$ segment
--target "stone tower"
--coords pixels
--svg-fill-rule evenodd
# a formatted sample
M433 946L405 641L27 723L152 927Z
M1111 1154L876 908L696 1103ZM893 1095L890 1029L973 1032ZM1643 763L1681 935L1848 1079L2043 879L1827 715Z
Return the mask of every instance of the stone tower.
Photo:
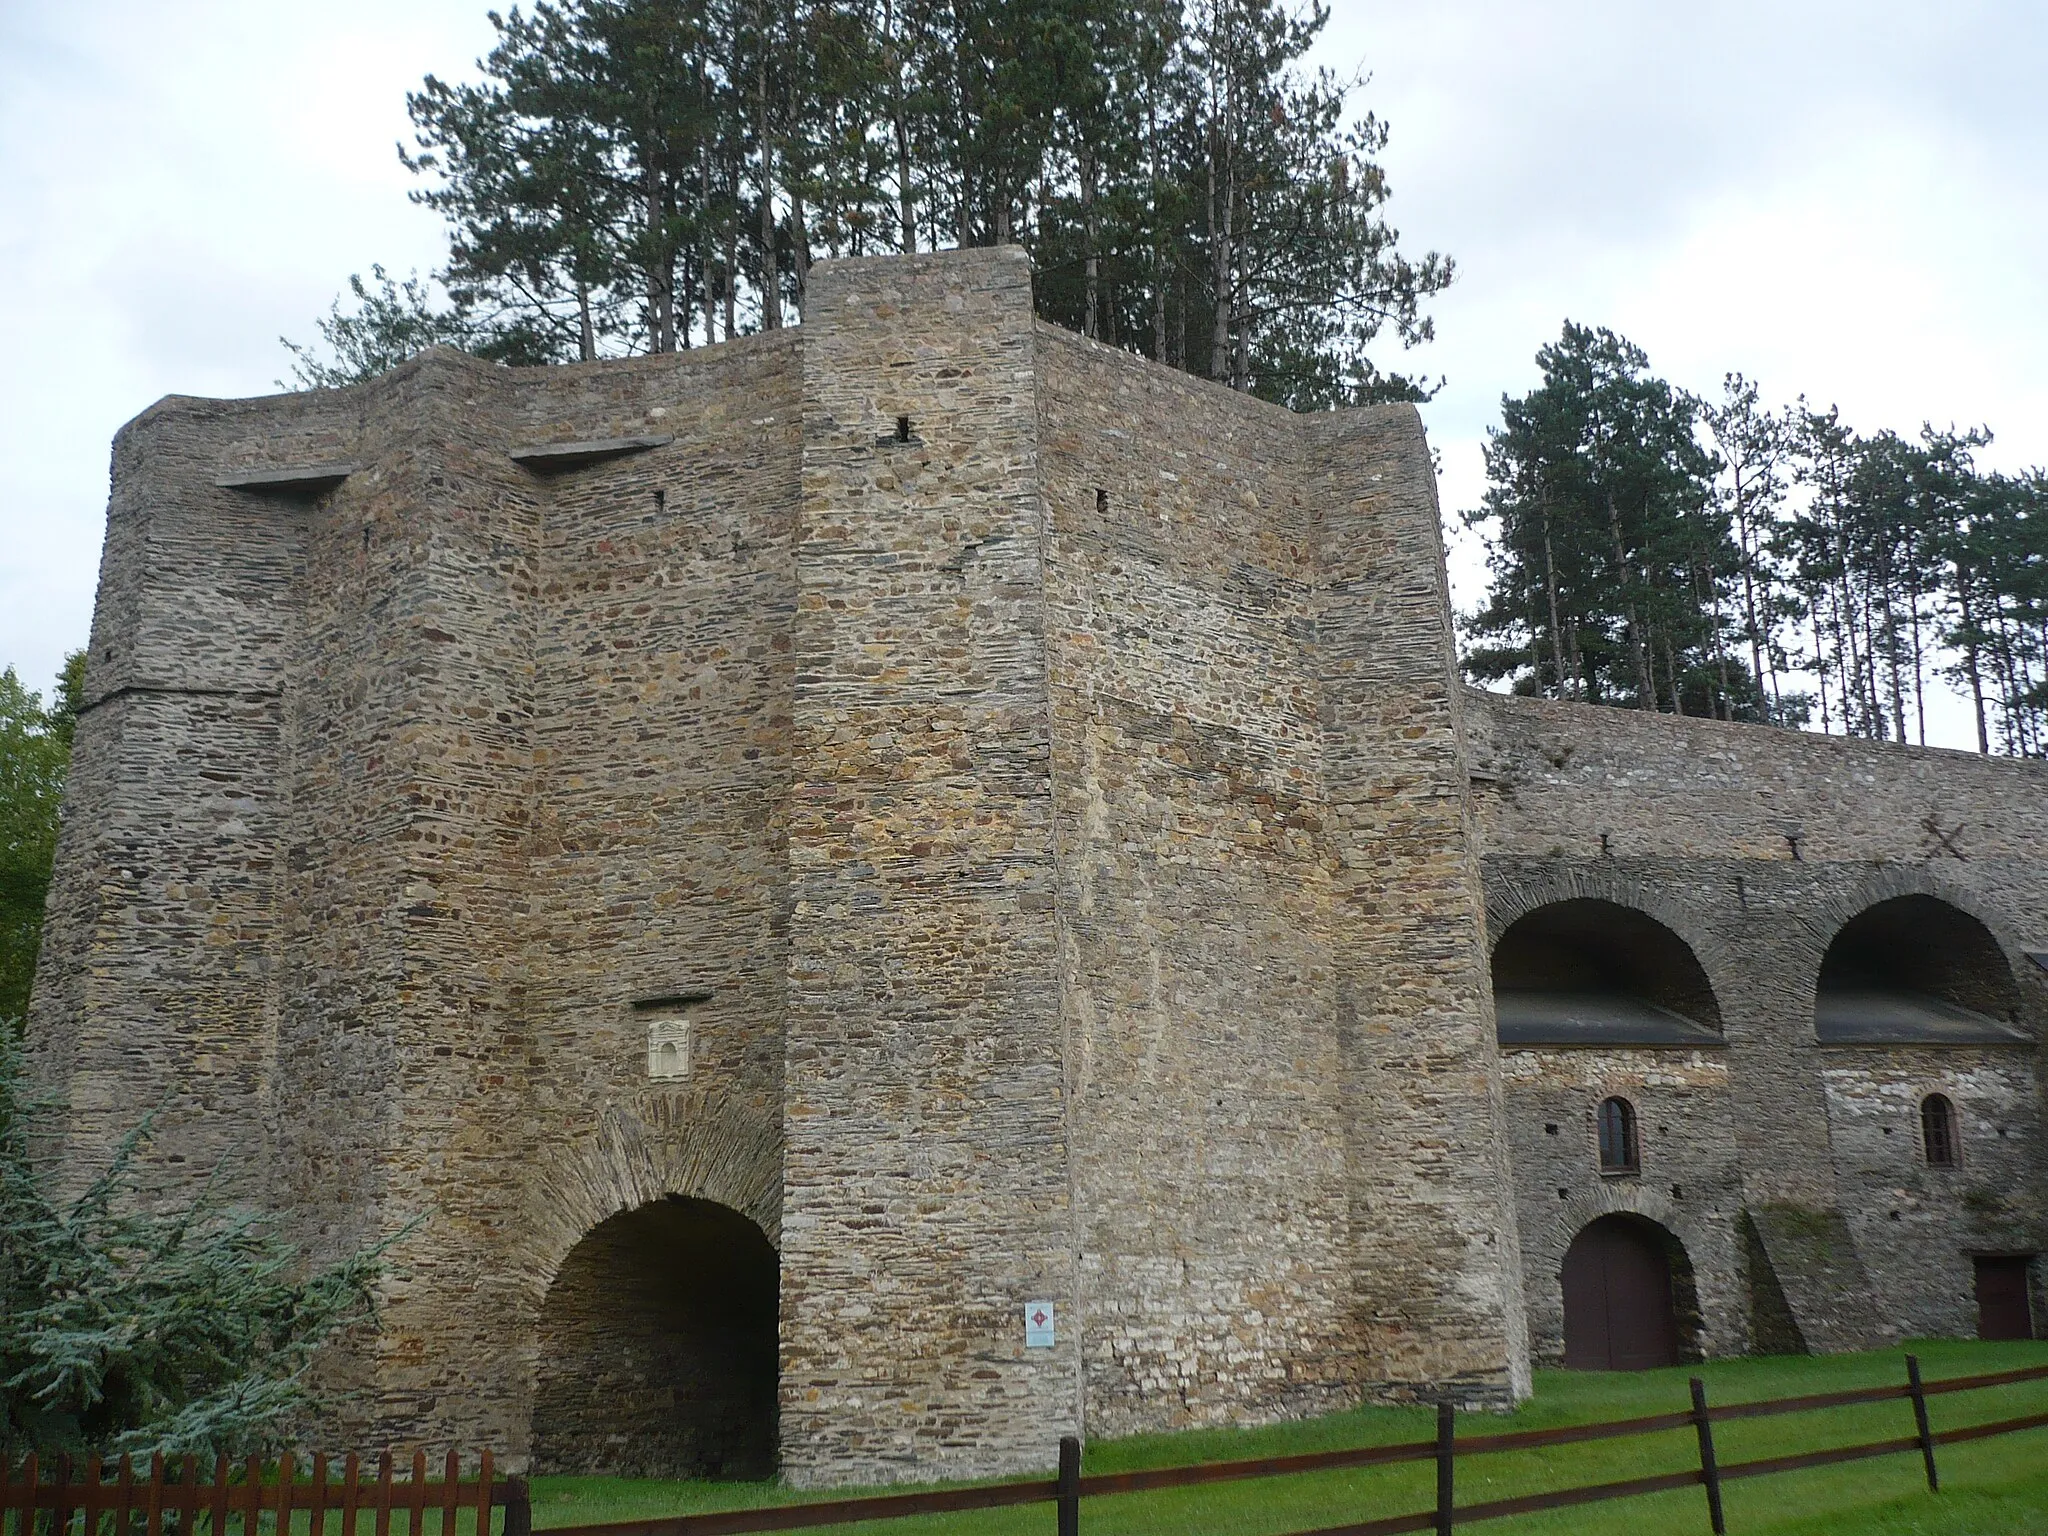
M1047 1463L1059 1435L1268 1420L1385 1396L1504 1402L1527 1390L1528 1357L1480 878L1429 453L1407 406L1299 416L1035 323L1026 258L1007 249L821 264L801 328L674 355L525 371L436 351L355 389L229 402L165 399L120 434L89 676L32 1027L37 1070L69 1097L63 1176L81 1179L150 1104L167 1105L151 1168L170 1184L224 1167L236 1192L330 1254L418 1226L394 1251L380 1325L330 1360L331 1444L458 1440L551 1466L783 1472L809 1482L989 1474ZM1025 1335L1026 1303L1050 1303L1051 1341Z

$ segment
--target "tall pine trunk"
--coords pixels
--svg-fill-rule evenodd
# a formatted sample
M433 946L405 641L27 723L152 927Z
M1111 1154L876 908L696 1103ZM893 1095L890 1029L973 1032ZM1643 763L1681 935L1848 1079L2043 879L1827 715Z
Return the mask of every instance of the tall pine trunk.
M1618 508L1611 490L1604 494L1617 579L1622 582L1626 593L1625 618L1639 693L1639 708L1652 711L1657 709L1656 691L1651 669L1647 638L1640 620L1635 599L1635 578L1626 554Z
M1542 522L1546 588L1556 687L1560 697L1569 697L1564 660L1563 637L1548 498L1547 493L1539 500L1539 514Z
M798 182L792 176L790 184L791 229L795 288L795 301L798 320L802 318L807 300L808 281L812 260L808 237L808 225L804 202Z
M576 286L579 332L579 359L584 362L595 361L597 356L593 319L588 284L578 279Z
M1100 274L1096 201L1097 191L1098 163L1092 146L1082 148L1079 158L1083 223L1084 265L1084 315L1083 334L1091 339L1099 336Z
M1156 91L1156 81L1147 99L1147 130L1150 185L1153 283L1153 360L1162 364L1167 361L1166 331L1167 319L1167 292L1169 275L1163 229L1162 200L1160 186Z
M762 276L762 322L764 330L777 330L782 324L780 284L774 204L773 148L770 127L768 67L769 34L766 3L761 3L757 10L760 33L761 57L757 74L756 124L760 157L760 233Z
M675 308L675 255L668 247L663 231L663 205L659 177L651 167L642 172L643 215L652 248L646 274L647 298L649 307L651 351L665 353L676 350Z
M896 29L895 0L886 0L884 11L884 33L888 43L891 78L890 105L891 128L895 152L900 249L907 254L917 251L912 184L912 157L904 87L904 50Z

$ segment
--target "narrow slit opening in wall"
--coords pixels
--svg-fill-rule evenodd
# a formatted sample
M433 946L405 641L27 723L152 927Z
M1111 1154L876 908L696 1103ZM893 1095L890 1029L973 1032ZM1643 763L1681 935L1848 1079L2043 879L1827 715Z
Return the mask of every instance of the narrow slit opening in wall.
M631 1007L636 1013L674 1010L709 1001L712 995L709 991L697 991L632 1000Z
M895 440L900 443L908 443L911 438L911 418L907 415L898 415L895 419Z
M1106 515L1108 510L1108 496L1105 488L1096 488L1095 495L1096 511L1098 515Z

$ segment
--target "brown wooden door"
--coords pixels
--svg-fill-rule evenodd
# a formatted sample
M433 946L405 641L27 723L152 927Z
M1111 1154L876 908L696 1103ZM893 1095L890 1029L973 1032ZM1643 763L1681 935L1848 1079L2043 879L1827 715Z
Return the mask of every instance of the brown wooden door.
M2028 1339L2033 1336L2029 1288L2029 1258L2022 1256L1980 1257L1975 1259L1975 1287L1979 1318L1979 1337L1988 1340Z
M1565 1366L1572 1369L1637 1370L1678 1363L1679 1344L1668 1260L1648 1224L1610 1215L1592 1222L1578 1234L1565 1255L1562 1266Z

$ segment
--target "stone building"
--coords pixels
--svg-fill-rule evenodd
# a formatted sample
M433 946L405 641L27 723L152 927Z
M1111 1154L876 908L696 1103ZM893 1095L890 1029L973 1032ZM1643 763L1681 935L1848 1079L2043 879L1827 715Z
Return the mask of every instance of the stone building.
M998 250L820 265L802 327L679 355L522 371L435 351L358 388L245 401L163 400L119 434L90 668L31 1029L38 1072L69 1099L62 1176L80 1180L149 1105L167 1104L151 1165L171 1185L213 1172L328 1255L422 1224L395 1252L379 1327L333 1352L331 1444L485 1443L536 1465L847 1481L994 1473L1048 1462L1057 1436L1276 1419L1378 1398L1504 1403L1528 1390L1530 1362L1623 1363L1762 1347L1842 1348L1913 1334L2024 1324L2043 1230L2041 1072L2048 837L2044 766L1475 694L1457 680L1429 451L1407 406L1298 416L1034 322L1025 258Z

